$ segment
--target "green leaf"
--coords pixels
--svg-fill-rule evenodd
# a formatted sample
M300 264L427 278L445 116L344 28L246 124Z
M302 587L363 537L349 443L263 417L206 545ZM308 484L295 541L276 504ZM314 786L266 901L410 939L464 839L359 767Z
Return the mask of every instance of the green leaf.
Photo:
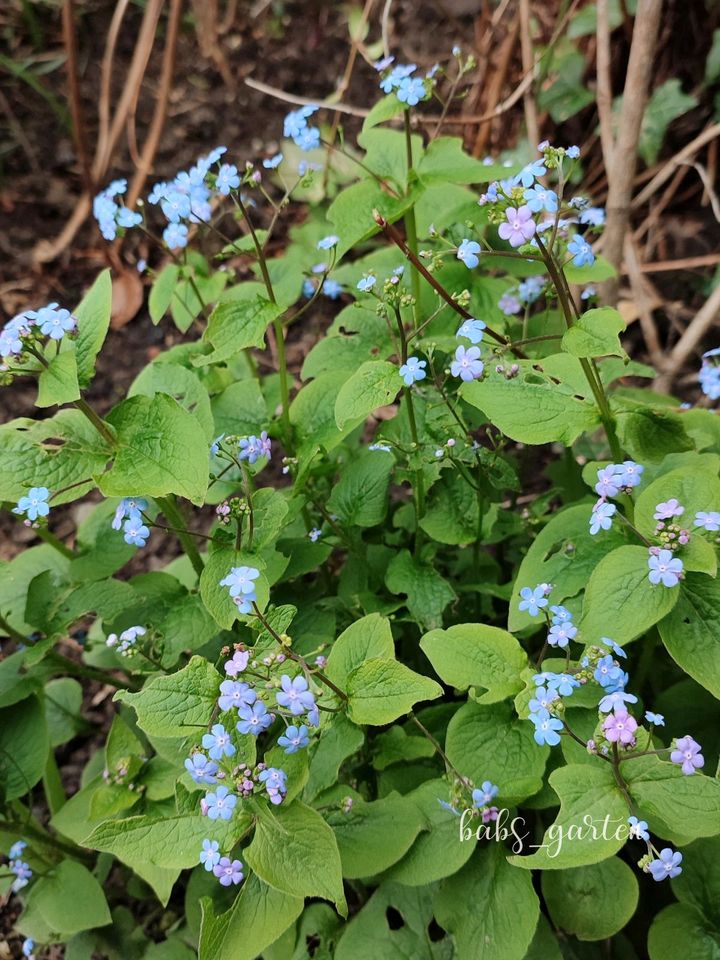
M339 773L341 765L361 748L365 739L363 732L342 714L338 714L333 719L332 723L324 728L315 748L310 762L308 782L305 791L306 799L312 800L322 792L339 782Z
M169 308L175 292L180 270L178 265L169 262L155 278L151 288L148 300L148 309L152 323L157 325L167 312Z
M379 726L388 723L409 712L415 703L436 698L442 695L442 688L432 679L416 673L403 664L393 659L371 659L355 668L347 678L348 714L353 723Z
M506 702L484 705L468 702L453 715L448 726L445 745L445 751L450 761L462 773L478 784L487 779L501 786L500 800L508 807L540 791L549 749L536 744L531 723L516 716L513 706Z
M123 689L116 693L114 699L131 705L136 711L140 728L150 735L164 738L198 735L208 725L216 703L221 677L210 662L199 656L194 656L183 669L173 674L158 676L146 683L142 690L134 694Z
M102 493L107 496L136 496L139 490L152 498L176 493L200 505L203 501L208 482L208 445L198 421L172 398L162 393L152 397L138 396L127 399L114 408L106 420L116 431L118 448L111 468L96 479Z
M334 902L342 916L348 915L343 889L340 856L334 834L318 812L296 800L292 804L274 809L260 808L254 838L245 851L245 860L262 881L282 892L303 897L320 897Z
M416 182L408 193L396 196L389 195L375 180L368 178L355 183L341 191L328 208L327 217L341 240L336 248L338 259L360 242L374 235L379 229L372 212L376 209L388 222L393 223L405 214L413 205L422 193L423 188L421 184Z
M683 872L671 881L673 892L679 901L695 907L720 930L720 902L716 893L720 887L720 836L698 840L683 849Z
M68 403L78 399L80 395L77 364L75 351L71 349L57 354L51 359L47 368L43 368L38 377L38 393L36 405L41 408Z
M415 804L425 821L426 829L420 833L410 849L400 862L391 867L384 875L384 879L389 880L413 887L424 887L438 880L456 873L472 855L475 845L473 841L460 840L458 817L442 807L439 801L449 801L449 785L443 780L430 780L405 796Z
M350 421L363 419L379 407L392 403L402 385L396 366L386 361L369 361L361 365L350 378L346 379L337 396L335 404L335 419L340 430Z
M572 388L534 370L530 361L520 361L521 370L518 376L509 380L499 374L491 373L487 379L463 384L459 391L464 400L483 411L486 417L507 436L516 441L531 444L539 444L558 441L570 446L582 432L591 432L599 423L598 413L594 406L576 396Z
M664 617L672 610L680 595L679 587L672 588L651 584L648 578L648 548L628 545L612 551L600 561L590 577L584 596L582 618L579 625L585 643L596 643L602 636L608 636L620 644L635 639Z
M42 706L36 697L28 697L20 702L0 710L0 795L6 804L27 794L42 777L48 756L49 740L47 725Z
M77 321L77 335L75 341L75 350L79 383L81 387L87 386L92 379L95 369L95 361L105 339L109 327L112 305L112 286L110 270L106 269L98 277L73 313Z
M697 103L695 96L683 92L679 78L671 78L654 90L646 107L643 117L638 151L647 166L651 166L657 161L667 129L672 122L695 107Z
M264 346L266 329L280 314L280 308L260 296L255 295L252 299L222 300L211 313L203 339L211 345L212 349L210 353L194 358L193 363L197 366L204 366L229 360L243 349Z
M372 763L375 770L382 771L394 764L425 758L432 758L435 754L435 749L432 743L423 736L408 735L401 726L393 726L374 738L372 743L373 751Z
M459 957L471 957L475 960L523 960L534 935L540 913L538 899L533 889L531 875L508 864L502 844L491 842L479 850L460 872L444 882L435 900L436 913L439 924L453 934ZM467 910L468 902L474 906Z
M650 960L675 960L679 957L685 957L689 960L720 960L720 947L718 943L718 929L710 924L696 908L688 904L676 903L665 908L654 918L648 934L648 953Z
M720 617L720 581L701 574L689 574L683 582L679 599L672 611L658 623L658 627L662 641L675 662L687 673L716 697L720 699Z
M410 798L393 795L370 803L359 800L354 802L351 811L335 810L326 815L327 819L335 834L340 853L343 876L352 879L375 876L394 864L408 851L418 834L425 826L424 817Z
M377 613L373 613L352 623L335 641L330 651L325 673L339 687L344 688L350 673L367 660L378 659L392 659L395 655L392 633L389 620Z
M652 408L643 403L632 402L626 398L614 398L612 404L615 412L618 436L623 449L639 462L659 462L668 454L695 449L693 442L685 429L686 418L669 408Z
M362 527L372 527L382 522L387 510L390 479L394 465L394 458L380 455L372 451L364 451L359 457L343 468L339 482L334 486L327 504L328 511L336 516L341 523Z
M418 175L423 182L430 184L437 182L461 184L486 183L495 178L489 172L489 167L463 151L463 143L461 137L441 136L431 141L416 167ZM503 175L508 176L506 171Z
M631 919L637 907L639 896L638 882L632 869L617 857L612 857L599 863L542 875L542 893L555 926L583 941L604 940L619 932Z
M347 371L337 370L323 373L302 388L290 404L290 420L297 438L300 451L304 451L305 458L309 460L316 451L321 447L328 451L333 449L353 430L364 420L366 413L346 420L339 429L335 417L335 400L348 381Z
M579 763L558 768L549 775L549 784L560 799L560 808L555 821L545 832L542 842L536 852L528 856L517 855L510 858L510 862L525 869L561 870L570 867L594 865L614 855L624 845L626 836L627 805L616 784L609 764L593 764Z
M443 682L462 691L475 686L486 690L478 699L478 703L493 703L514 695L522 688L520 673L527 665L527 657L516 639L508 632L495 627L481 624L459 624L444 630L435 630L422 637L420 645Z
M580 267L575 266L572 262L563 267L563 271L569 283L576 284L597 283L616 276L617 272L613 266L602 256L598 255L593 264Z
M208 557L200 578L200 594L206 608L219 626L228 630L241 615L236 604L230 595L227 587L220 585L220 581L225 578L233 567L247 565L261 569L260 577L255 581L258 593L258 606L262 609L266 604L269 592L267 580L263 573L264 563L255 555L237 551L231 547L223 547L212 552Z
M368 170L372 170L376 177L389 179L397 186L405 187L408 176L407 144L405 134L397 130L384 128L362 131L358 137L358 142L366 151L364 162ZM412 135L412 152L415 157L422 151L422 140L418 135ZM373 179L374 185L378 181Z
M206 386L201 381L197 373L179 364L159 360L147 365L133 382L128 391L128 397L139 395L151 397L158 393L165 393L172 397L186 410L196 418L208 443L216 434L210 400Z
M384 122L402 114L405 108L394 92L387 95L377 102L373 106L363 122L362 129L363 133Z
M209 896L201 899L202 917L199 946L199 960L255 960L292 924L302 912L304 904L303 899L275 889L265 884L252 873L245 880L230 910L222 914L216 914L213 901Z
M449 603L455 599L455 594L449 583L439 574L434 566L417 561L408 550L403 550L396 554L387 569L385 580L387 588L394 594L405 594L407 598L407 607L413 617L427 630L441 626L443 612Z
M465 545L475 542L481 529L477 493L460 474L453 470L445 473L438 482L433 485L428 506L420 524L422 528L432 539L442 543L454 545Z
M690 840L720 834L720 781L700 773L685 777L679 766L655 756L642 756L621 764L621 771L628 785L629 791L644 818L649 822L651 831L669 838L680 828L684 837Z
M597 358L607 356L616 356L624 358L626 354L620 343L619 334L625 330L625 322L618 311L611 307L602 307L589 310L582 314L564 334L562 340L562 350L580 358Z
M104 926L112 922L105 895L99 882L88 869L76 861L68 859L51 868L46 876L39 877L31 887L27 905L27 915L22 918L31 924L34 916L38 915L54 937L65 939L81 931Z
M52 680L45 684L44 690L45 712L51 747L59 746L71 740L84 726L84 721L81 714L83 691L79 681L69 677L61 677Z

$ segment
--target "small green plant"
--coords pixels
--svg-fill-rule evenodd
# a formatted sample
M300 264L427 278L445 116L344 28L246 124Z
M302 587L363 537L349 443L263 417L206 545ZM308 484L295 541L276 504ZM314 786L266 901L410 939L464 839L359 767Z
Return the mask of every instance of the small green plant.
M0 628L8 638L0 668L0 834L7 857L2 883L23 905L17 924L26 956L63 941L68 957L291 958L491 957L495 960L599 955L583 942L615 939L619 956L711 956L718 937L716 866L720 817L718 778L720 446L717 415L635 386L654 372L625 354L622 316L599 302L595 287L613 271L592 249L605 215L578 191L583 171L579 148L540 144L534 158L479 161L463 152L460 138L417 134L413 115L473 65L457 50L448 66L421 77L413 66L377 64L383 96L367 116L356 145L324 143L317 107L302 107L286 116L282 155L237 165L218 147L132 210L123 207L124 181L115 181L96 198L94 212L104 238L136 230L159 243L163 263L151 270L150 316L201 336L161 353L136 377L127 397L102 416L85 398L109 326L112 281L105 271L74 311L53 303L10 320L0 335L4 382L35 376L44 419L13 421L0 428L0 498L42 540L2 566ZM93 730L83 708L83 680L114 687L112 723L69 796L55 753ZM323 297L336 307L332 325L305 356L298 377L287 367L286 337ZM127 575L151 537L176 539L180 552L165 568ZM56 509L86 500L73 537L53 533ZM711 351L700 374L704 390L717 400L719 369ZM277 243L286 210L305 202L306 217ZM677 902L658 904L656 884L668 879ZM621 933L636 914L641 932Z

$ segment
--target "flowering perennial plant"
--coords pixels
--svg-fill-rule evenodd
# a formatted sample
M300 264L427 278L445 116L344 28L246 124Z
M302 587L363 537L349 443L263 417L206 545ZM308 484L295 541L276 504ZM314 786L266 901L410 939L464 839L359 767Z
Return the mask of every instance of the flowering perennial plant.
M9 319L0 333L1 383L35 378L42 415L0 427L0 499L30 546L3 567L0 583L0 816L5 882L27 957L66 942L69 956L111 955L122 937L138 956L256 957L361 956L375 943L378 957L481 957L510 960L586 953L587 941L618 942L617 956L646 955L663 960L665 940L704 958L719 935L712 876L720 834L719 646L720 444L715 411L639 389L649 369L626 356L623 317L598 297L613 268L598 254L605 213L581 188L585 171L579 147L542 143L496 161L467 155L460 140L415 122L434 97L449 103L474 61L457 50L430 71L386 57L375 64L380 100L365 118L357 146L339 135L334 109L300 105L285 117L280 151L256 159L243 144L213 148L129 209L125 180L112 181L92 207L102 239L142 253L151 319L189 335L151 361L117 405L96 409L87 396L111 318L112 276L103 272L76 308L54 303ZM289 368L286 334L305 319L326 332ZM699 384L711 402L720 399L720 347L704 354ZM81 776L64 783L77 741L92 754ZM101 746L97 718L112 712L112 724ZM623 933L637 907L644 922ZM654 885L667 880L661 910Z

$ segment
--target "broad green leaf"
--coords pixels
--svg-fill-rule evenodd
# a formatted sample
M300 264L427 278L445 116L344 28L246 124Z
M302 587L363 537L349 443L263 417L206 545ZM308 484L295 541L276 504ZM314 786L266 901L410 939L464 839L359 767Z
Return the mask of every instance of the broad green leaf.
M97 477L98 485L105 496L135 496L140 492L153 498L173 494L185 497L195 503L202 504L208 482L208 447L203 431L195 417L182 408L172 397L157 393L154 397L136 396L125 400L112 410L106 419L116 431L118 448L110 470Z
M406 594L408 610L423 628L431 629L441 626L444 609L455 599L455 593L448 581L444 579L434 566L420 562L413 557L408 550L403 550L395 555L388 567L385 578L386 585L393 594Z
M597 283L616 276L617 272L613 266L603 256L598 255L592 265L586 265L582 267L577 267L571 262L565 266L563 271L569 283L576 284Z
M475 848L475 840L461 840L459 829L460 821L454 814L442 807L440 801L448 802L450 790L445 780L431 780L424 783L405 797L412 801L424 818L426 829L420 833L406 855L385 873L384 879L414 887L424 887L438 880L456 873L470 858Z
M685 903L674 903L664 909L654 918L648 934L648 955L651 960L675 960L679 957L684 957L688 960L720 960L719 931L694 907Z
M372 613L356 621L341 634L333 644L329 654L326 669L327 676L343 689L351 672L367 660L378 659L392 659L395 655L392 633L389 620L377 613Z
M379 456L374 451L364 451L359 457L343 468L340 479L333 489L327 504L328 511L336 516L341 523L361 527L370 527L381 523L387 511L390 480L395 461L393 457Z
M431 141L416 167L418 175L425 183L446 182L461 184L486 183L495 177L489 171L489 166L466 153L463 149L463 143L461 137L441 136ZM505 169L502 176L507 177L509 170Z
M226 577L232 568L245 565L251 566L261 570L260 577L255 581L258 595L258 606L262 609L268 600L269 588L263 570L265 565L256 555L237 551L231 547L223 547L212 552L208 557L200 578L200 593L205 607L221 628L229 629L241 615L226 586L221 586L220 581Z
M405 134L401 131L386 128L363 131L358 137L358 144L367 151L363 162L377 177L389 179L395 186L404 188L407 183L408 169L407 143ZM412 135L412 153L416 158L422 149L422 140L418 135ZM378 182L373 178L373 184Z
M348 371L353 374L361 364L369 361L385 359L395 351L385 318L355 302L341 311L324 337L315 344L305 358L302 368L302 379L315 378L327 372ZM358 272L354 263L346 265L343 269L356 275ZM347 375L339 382L345 383ZM353 278L353 286L358 282Z
M401 763L423 758L432 758L436 752L432 743L422 735L408 735L402 726L392 726L387 730L375 737L372 742L373 752L372 762L374 769L381 771L394 764Z
M111 529L112 519L118 504L117 500L106 499L90 510L77 528L75 549L78 556L70 562L70 575L74 583L103 580L113 574L123 566L135 555L137 548L125 542L122 532Z
M106 898L100 883L86 867L76 861L67 859L48 870L47 875L39 877L32 885L28 899L27 910L32 915L38 914L55 937L66 939L78 932L104 926L112 922Z
M673 77L656 88L653 92L643 114L638 151L647 166L652 166L658 158L667 129L674 120L691 110L697 105L696 96L683 92L680 79Z
M506 702L483 706L469 701L453 715L448 726L445 744L445 753L458 771L478 784L488 780L499 785L501 792L498 798L506 808L540 791L549 748L537 745L533 737L533 724L518 718L512 705Z
M516 639L506 631L496 627L479 624L458 624L446 630L436 630L424 635L420 644L438 674L445 683L460 690L476 687L484 688L486 692L478 698L478 703L493 703L514 695L522 688L520 673L527 665L527 657Z
M261 808L252 842L245 850L245 860L259 878L279 891L300 897L320 897L334 902L342 916L348 915L343 889L340 856L334 834L318 812L296 800L287 807L283 806L275 809Z
M618 932L631 920L637 907L639 895L639 886L634 871L618 857L612 857L599 863L542 875L542 892L554 924L567 933L576 936L581 940L605 940Z
M365 419L366 414L362 413L344 421L342 428L338 427L335 416L335 401L349 378L346 370L324 372L303 387L292 401L290 407L290 420L301 451L308 460L321 448L331 451L353 430Z
M373 802L355 801L348 812L337 810L329 812L326 817L335 834L340 853L343 876L351 879L375 876L397 862L410 848L418 834L425 826L424 817L410 798L393 795Z
M460 474L453 470L445 473L438 482L433 485L426 511L420 522L421 527L432 539L442 543L454 545L465 545L475 542L482 534L482 518L479 514L478 494Z
M563 960L558 941L545 916L541 913L533 939L524 960Z
M49 740L47 725L42 705L38 699L33 696L0 710L0 796L7 803L29 793L42 776L48 756Z
M396 366L386 361L370 361L363 364L350 378L346 379L337 396L335 404L335 418L338 428L342 429L347 422L363 419L379 407L391 403L397 395L402 385Z
M201 900L202 916L199 946L199 960L253 960L264 952L297 918L303 910L304 902L302 898L277 890L265 884L253 873L245 879L231 909L221 915L217 913L212 899L206 896Z
M368 178L343 189L333 201L327 211L327 217L340 239L337 249L338 259L358 243L374 235L379 230L372 211L377 210L387 220L392 223L399 219L410 209L422 193L423 186L416 182L410 192L401 194L397 191L395 196L385 191L375 180Z
M606 635L620 644L635 639L664 617L672 610L680 595L680 587L668 588L661 584L655 585L649 582L648 548L637 546L622 546L607 554L596 567L587 584L583 604L582 618L579 626L585 643L594 643Z
M85 388L92 379L95 369L95 360L106 337L110 321L112 305L112 286L110 270L106 269L100 274L73 313L77 321L77 335L75 341L75 353L77 361L77 373L80 386Z
M694 444L685 429L686 420L684 416L675 412L670 408L653 408L644 403L637 403L624 398L613 398L613 403L619 440L623 448L633 458L642 463L661 461L666 455L680 451L694 450Z
M546 831L535 852L528 856L512 855L510 862L525 869L561 870L570 867L594 865L614 855L625 843L628 811L626 802L616 784L609 764L599 762L595 765L583 763L560 767L550 774L548 782L560 799L560 809L555 821Z
M47 368L43 368L38 377L38 393L36 405L42 408L69 403L80 398L76 354L74 350L66 350L57 354L51 359Z
M679 828L685 838L692 839L720 834L720 780L701 773L686 777L677 765L654 756L643 756L621 764L621 771L628 785L630 793L644 818L649 821L652 832L669 837Z
M365 739L362 731L347 719L344 714L338 714L333 719L331 724L324 728L315 748L310 762L308 782L305 791L305 799L312 800L322 792L339 782L339 770L344 761L357 752L363 744Z
M72 739L85 725L81 712L83 693L82 687L78 681L69 677L60 677L47 682L44 687L44 696L45 712L51 747L62 745Z
M210 316L203 339L209 343L212 349L208 354L195 358L193 362L197 366L204 366L229 360L243 349L250 347L264 347L266 328L281 314L278 306L259 296L250 299L222 300L215 308Z
M196 418L208 443L215 437L214 421L207 389L200 379L197 373L177 363L158 361L147 365L133 382L128 391L128 397L139 395L151 397L158 393L165 393L172 397L186 410Z
M490 842L479 850L460 872L444 882L435 900L435 905L438 922L453 934L459 957L472 957L476 960L523 960L534 935L540 913L538 898L533 889L531 876L508 863L505 850L500 843ZM468 902L472 904L472 909L467 909Z
M514 632L538 621L518 609L521 588L542 583L553 583L552 604L561 604L577 595L584 589L593 570L603 558L615 548L625 543L625 532L617 522L611 530L595 536L589 534L589 522L593 504L589 501L562 510L553 515L535 539L521 562L513 588L508 617L508 629Z
M434 699L442 695L442 689L434 680L416 673L403 664L393 659L371 659L355 668L347 678L348 714L353 723L380 726L390 722L409 712L417 702Z
M583 79L586 72L586 64L584 56L576 49L574 44L563 37L553 50L552 75L546 78L538 95L538 104L541 110L547 110L556 124L562 123L576 114L594 100L594 94L584 86Z
M371 129L384 122L402 114L405 107L394 92L385 96L376 103L374 105L364 120L362 128L363 132Z
M658 623L658 628L664 645L677 664L720 700L720 598L720 581L701 574L691 574L683 581L679 599L672 611Z
M140 728L150 735L167 738L200 735L208 725L216 703L221 677L210 662L196 655L183 669L173 674L158 676L147 682L143 689L135 694L122 689L116 693L114 699L131 705L136 711Z
M717 893L720 888L720 836L712 838L701 839L683 848L683 872L671 881L673 892L679 901L695 907L720 930L720 904Z
M268 410L257 379L235 381L212 398L211 404L215 424L214 433L216 437L222 433L241 436L258 433L268 425Z
M580 358L598 358L606 356L626 357L626 354L620 343L619 334L625 330L625 322L618 311L611 307L603 307L589 310L582 314L564 334L562 340L562 350Z
M157 325L167 312L169 308L175 292L180 270L179 266L174 263L168 263L155 278L151 288L148 300L148 311L153 324Z
M172 667L184 651L195 651L202 647L218 634L218 625L197 594L188 594L172 604L166 616L157 623L157 631L162 634L162 663L165 668Z
M509 380L500 374L492 373L484 380L464 384L459 391L464 400L481 410L496 427L513 440L530 444L541 444L556 441L571 445L580 433L593 431L599 424L598 412L593 405L577 397L572 388L534 370L530 361L520 361L521 370L518 376Z

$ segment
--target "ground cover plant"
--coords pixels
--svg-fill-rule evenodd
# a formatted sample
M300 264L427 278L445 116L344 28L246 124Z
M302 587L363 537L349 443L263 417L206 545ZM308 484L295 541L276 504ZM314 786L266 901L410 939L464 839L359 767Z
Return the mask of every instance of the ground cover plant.
M708 350L698 374L706 403L693 406L645 386L656 371L626 352L626 319L602 294L617 272L600 252L606 213L583 191L584 159L578 145L543 142L479 160L464 150L462 140L415 122L435 97L446 107L476 60L459 46L428 72L385 55L375 62L378 90L356 139L330 139L332 110L297 103L283 120L281 151L265 157L213 145L189 167L126 207L127 180L110 180L94 198L93 215L106 244L135 237L153 251L137 267L151 278L148 308L154 323L189 335L156 355L107 414L87 399L110 324L111 271L102 271L79 303L39 303L9 320L0 333L2 390L34 382L38 414L0 425L0 501L38 540L0 568L0 788L0 888L16 909L14 946L28 956L105 957L216 960L385 957L555 960L560 957L718 957L720 590L716 568L720 534L720 350ZM87 683L113 686L112 723L72 788L62 778L55 751L89 730L81 708ZM285 357L288 332L328 299L335 316L293 377ZM81 500L85 509L73 535L57 535L55 516ZM142 563L151 535L174 544L168 564Z

